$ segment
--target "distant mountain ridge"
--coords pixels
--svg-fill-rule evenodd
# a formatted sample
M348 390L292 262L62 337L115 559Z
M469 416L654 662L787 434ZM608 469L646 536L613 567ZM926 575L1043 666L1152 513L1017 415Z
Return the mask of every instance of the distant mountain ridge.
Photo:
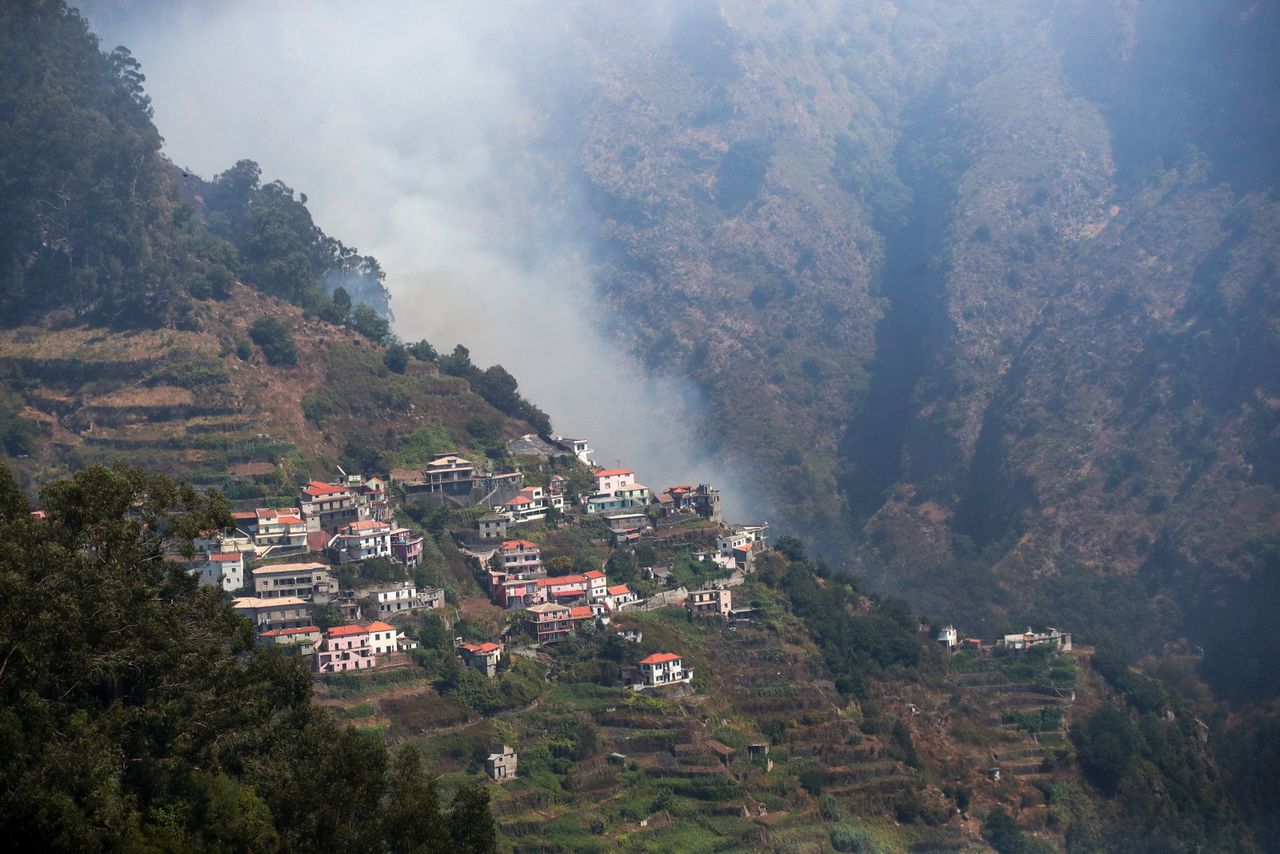
M570 58L587 81L566 168L581 179L598 225L597 275L634 351L654 369L692 377L710 400L707 439L766 483L787 522L890 592L906 595L927 611L991 626L1054 613L1137 651L1190 636L1213 662L1256 670L1275 653L1268 639L1239 643L1213 628L1243 614L1255 622L1266 574L1253 557L1280 526L1277 263L1280 256L1273 136L1280 119L1269 85L1278 73L1272 45L1280 26L1275 4L1082 3L902 3L840 4L679 4L654 17L617 3L607 15L562 12ZM1250 697L1273 697L1280 685L1251 682ZM1111 591L1103 600L1077 594L1091 585Z

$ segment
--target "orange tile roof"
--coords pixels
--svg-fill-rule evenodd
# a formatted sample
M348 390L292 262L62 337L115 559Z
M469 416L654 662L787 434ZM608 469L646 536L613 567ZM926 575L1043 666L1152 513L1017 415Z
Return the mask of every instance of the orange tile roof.
M385 527L389 529L391 527L386 523L379 520L360 520L349 523L346 527L347 530L356 531L373 530Z
M304 493L313 496L317 496L347 492L348 490L344 487L336 486L318 481L312 481L303 490Z
M584 573L584 577L588 579L604 578L606 574L601 571L597 570L592 570Z
M235 561L241 559L241 553L217 553L209 555L209 560L214 562Z
M585 584L586 580L583 575L567 575L564 576L544 578L538 580L538 585L542 587L557 586L576 584L578 585Z
M654 665L668 662L681 660L681 656L670 653L656 653L640 660L639 664L644 665Z
M377 621L366 627L368 631L372 632L391 631L395 631L394 627L387 623L381 621Z
M504 541L501 546L501 551L511 551L516 550L522 547L526 549L538 549L537 544L527 540L511 540L509 541Z
M325 632L328 637L342 637L368 633L369 629L363 626L352 624L354 625L346 625L331 628Z
M606 470L602 469L595 472L595 477L599 478L622 475L630 475L635 473L630 470L622 469L614 469Z
M532 503L531 499L523 495L519 495L505 503L509 506L528 504Z
M576 620L583 619L590 619L594 617L594 615L590 606L578 606L570 609L570 619Z
M622 595L629 595L631 592L626 584L622 584L608 587L608 593L613 596Z
M281 524L294 525L299 524L303 524L303 520L299 517L295 516L279 516L276 521Z
M487 654L501 649L500 645L492 642L477 644L469 644L471 643L462 644L462 648L474 654Z

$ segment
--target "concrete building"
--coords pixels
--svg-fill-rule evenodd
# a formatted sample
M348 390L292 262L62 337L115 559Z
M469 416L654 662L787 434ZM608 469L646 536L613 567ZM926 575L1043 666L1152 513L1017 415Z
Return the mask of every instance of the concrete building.
M955 627L951 625L947 625L940 630L937 639L938 643L947 649L952 650L959 644L958 633Z
M461 643L456 646L466 665L492 678L496 676L498 666L502 657L503 648L501 644L488 642L479 644L471 643Z
M241 597L233 599L233 609L236 613L249 619L257 632L294 628L311 625L311 603L300 598L288 596L273 598Z
M421 563L424 543L424 536L405 528L396 528L391 531L390 547L393 559L408 567L413 567Z
M411 580L401 582L362 586L356 589L355 594L358 600L370 599L376 605L378 617L386 617L401 613L409 613L428 608L437 608L443 606L443 590L439 588L425 588L420 592ZM364 615L369 618L374 615Z
M1060 651L1072 651L1071 632L1062 632L1052 627L1047 627L1044 632L1033 632L1029 627L1024 633L1004 635L1000 645L1007 649L1019 651L1042 646L1049 646Z
M228 552L226 553L209 553L203 561L196 561L190 571L197 576L202 585L218 588L227 592L239 591L244 585L244 555L240 552Z
M375 558L392 556L392 524L370 519L347 523L340 528L329 542L327 551L331 560L338 564L353 562Z
M732 609L732 591L728 589L703 589L690 592L684 604L687 610L696 617L718 617L727 620Z
M337 586L327 566L318 562L267 565L255 568L251 571L254 595L260 598L269 599L284 597L294 597L320 605L329 603L337 594Z
M518 754L511 748L503 744L485 759L485 770L487 775L495 781L500 783L515 779L517 774Z
M555 642L567 637L573 632L574 624L571 609L563 605L548 602L530 606L525 610L525 621L530 631L538 642L543 643Z

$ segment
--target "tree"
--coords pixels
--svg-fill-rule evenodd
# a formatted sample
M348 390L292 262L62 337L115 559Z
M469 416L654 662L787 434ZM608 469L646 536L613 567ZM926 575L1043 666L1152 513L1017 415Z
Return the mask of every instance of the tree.
M437 351L429 342L424 339L413 344L408 347L408 351L411 356L417 360L429 363L433 363L437 361L438 355Z
M341 318L345 320L350 315L352 308L352 301L349 293L344 287L339 286L334 289L331 298L334 306Z
M261 349L268 363L272 365L294 365L297 361L297 349L290 332L278 318L269 315L265 315L256 319L250 328L250 337Z
M351 316L350 325L352 329L375 343L383 343L390 334L389 322L368 305L360 304L353 309Z
M398 343L393 343L387 349L383 358L384 365L392 372L398 374L404 374L407 368L409 358L409 354L405 347Z
M448 849L450 841L450 829L441 813L435 782L426 778L421 765L421 757L416 747L410 744L400 748L393 760L388 776L388 797L384 822L386 839L395 841L393 850L426 854Z
M489 805L490 795L480 782L472 781L458 790L451 800L448 815L449 834L454 851L464 854L488 854L497 851L497 835Z

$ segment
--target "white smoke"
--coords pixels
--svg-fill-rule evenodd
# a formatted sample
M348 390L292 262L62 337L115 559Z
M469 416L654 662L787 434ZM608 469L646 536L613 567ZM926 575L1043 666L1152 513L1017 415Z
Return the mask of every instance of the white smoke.
M570 190L526 150L552 99L534 88L570 71L557 55L556 5L398 2L366 4L232 0L228 2L143 5L104 0L84 10L105 48L124 43L141 63L167 154L177 163L209 178L245 157L259 162L266 180L279 179L305 195L317 222L328 233L378 258L387 274L398 335L408 341L427 338L443 353L464 342L478 365L501 363L519 380L522 392L551 415L558 432L590 438L602 464L619 461L655 490L673 483L710 482L720 486L729 518L746 520L759 512L729 465L700 451L695 424L705 411L693 390L676 381L648 378L610 333L627 319L602 316L585 260L584 230L564 215Z

